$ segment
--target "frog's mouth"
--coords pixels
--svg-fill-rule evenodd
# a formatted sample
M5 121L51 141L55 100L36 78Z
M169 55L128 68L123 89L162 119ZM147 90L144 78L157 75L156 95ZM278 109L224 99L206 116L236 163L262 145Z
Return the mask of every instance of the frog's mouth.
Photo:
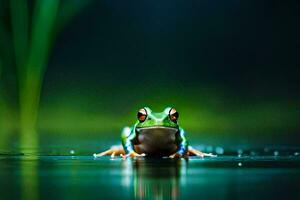
M139 135L143 135L145 134L150 135L154 137L159 137L168 138L170 136L175 136L175 135L178 131L178 129L177 128L161 126L152 126L150 127L136 128L136 130Z
M176 139L176 134L179 130L176 128L160 126L151 126L153 127L136 128L139 143L138 147L140 151L146 154L156 155L161 154L169 154L173 152L176 152L177 148Z

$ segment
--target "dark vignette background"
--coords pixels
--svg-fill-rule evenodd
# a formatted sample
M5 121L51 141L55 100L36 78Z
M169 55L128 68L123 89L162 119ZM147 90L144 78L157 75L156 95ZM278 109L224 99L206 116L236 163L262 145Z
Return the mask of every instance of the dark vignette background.
M0 104L0 126L8 122L12 124L12 132L0 128L0 189L1 199L36 199L41 198L86 199L91 197L132 199L157 197L179 199L219 198L228 199L292 199L298 197L299 179L300 115L299 88L299 7L297 1L269 0L264 1L254 0L138 0L134 1L114 0L95 0L70 22L54 43L42 90L37 132L16 132L18 120L10 120L3 111ZM96 159L91 155L119 142L121 127L134 123L137 109L146 105L158 112L168 106L175 106L180 113L180 125L186 129L189 142L198 149L219 154L218 158L192 158L187 162L183 160L161 159L122 160L105 157ZM18 100L12 89L17 86L7 84L12 106L17 105ZM5 78L14 80L13 67L6 66L10 73ZM61 0L66 2L79 3L86 0ZM31 14L33 4L38 1L28 0ZM0 0L0 11L5 10L4 3ZM17 5L22 1L5 1ZM8 12L0 15L9 19Z
M180 122L190 133L191 137L214 138L218 141L227 140L234 142L246 141L288 144L293 143L299 144L299 63L300 34L298 5L297 1L285 1L233 0L227 1L217 0L213 1L205 0L184 1L180 0L154 1L105 1L95 1L67 26L56 42L44 82L39 123L40 130L55 132L79 132L86 131L90 134L97 134L102 137L109 136L117 138L121 128L134 122L136 109L146 104L158 112L168 105L174 106L180 111L181 117Z

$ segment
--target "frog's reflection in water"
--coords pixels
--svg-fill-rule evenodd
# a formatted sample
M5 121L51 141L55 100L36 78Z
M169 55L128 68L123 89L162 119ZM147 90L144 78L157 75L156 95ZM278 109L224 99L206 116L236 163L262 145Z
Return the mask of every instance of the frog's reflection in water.
M132 160L128 159L123 162L123 175L122 184L133 188L133 195L135 199L178 199L180 194L179 188L181 183L182 185L185 181L186 171L188 162L183 159L140 159Z

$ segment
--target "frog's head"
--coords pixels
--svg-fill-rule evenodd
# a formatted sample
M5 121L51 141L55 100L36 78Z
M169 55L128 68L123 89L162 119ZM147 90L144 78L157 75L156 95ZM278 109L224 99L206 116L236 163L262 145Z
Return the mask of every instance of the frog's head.
M147 154L157 155L174 153L177 149L176 140L176 133L178 133L179 129L177 122L179 115L175 108L168 107L162 112L158 113L154 112L148 107L144 107L139 110L137 116L138 120L135 127L136 132L138 137L139 147L141 151Z
M137 116L138 120L136 124L136 128L140 128L157 127L173 128L178 129L178 125L177 122L179 115L175 108L169 107L165 108L163 112L158 113L154 112L149 108L147 107L143 107L145 108L142 108L138 111Z

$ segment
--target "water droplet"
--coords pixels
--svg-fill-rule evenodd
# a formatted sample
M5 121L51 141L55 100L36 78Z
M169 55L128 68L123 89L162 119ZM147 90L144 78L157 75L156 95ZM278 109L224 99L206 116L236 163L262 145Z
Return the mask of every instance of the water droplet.
M238 149L237 154L238 152L238 157L241 157L243 153L243 150L242 149Z
M240 163L239 161L238 166L241 167L242 165L241 161Z
M250 153L251 156L255 156L256 154L256 152L252 151Z
M216 147L216 149L215 150L217 154L223 154L224 153L224 149L221 147Z
M274 156L278 156L279 154L279 152L278 151L274 151Z
M75 154L75 151L74 150L70 150L70 154Z
M297 156L299 155L299 152L295 152L294 155Z

